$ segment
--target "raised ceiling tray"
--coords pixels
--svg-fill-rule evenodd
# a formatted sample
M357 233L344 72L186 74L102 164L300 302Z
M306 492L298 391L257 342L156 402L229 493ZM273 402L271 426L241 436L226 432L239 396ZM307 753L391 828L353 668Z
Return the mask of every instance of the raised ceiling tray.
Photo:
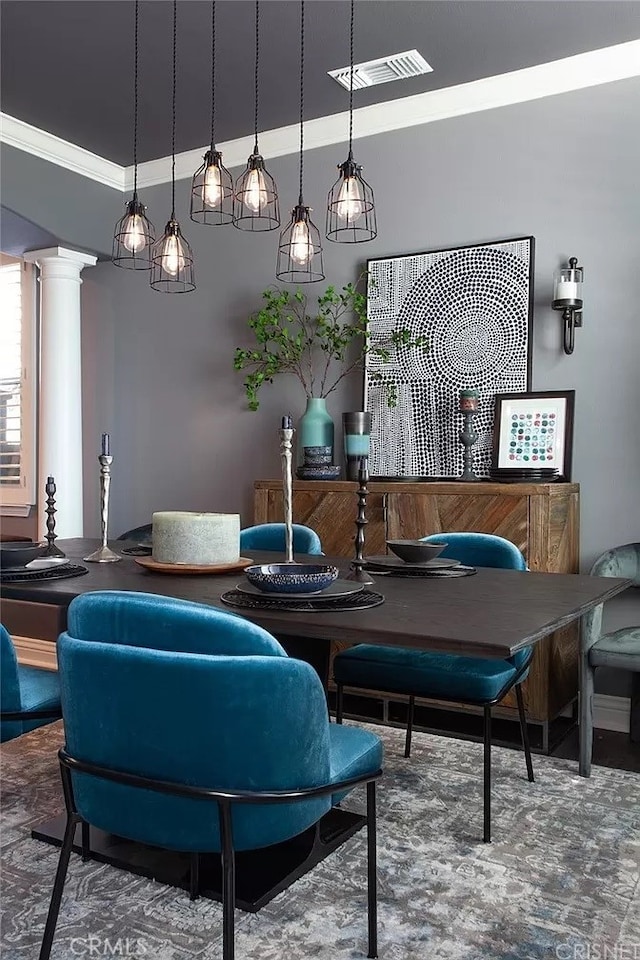
M198 565L161 563L150 557L135 557L133 562L153 572L182 575L209 575L222 574L242 570L256 562L252 559L241 556L236 563L226 564L216 564Z
M263 593L250 595L236 589L222 594L221 601L230 606L247 609L295 612L338 612L364 609L377 606L384 602L384 597L380 594L364 589L348 596L321 599L317 596L309 599L294 599L294 595L289 594L286 599Z
M236 586L236 590L251 596L266 596L276 598L289 599L293 598L300 599L315 599L323 601L330 598L348 596L359 592L364 589L364 584L338 579L321 591L298 593L292 593L264 591L249 583L240 582Z

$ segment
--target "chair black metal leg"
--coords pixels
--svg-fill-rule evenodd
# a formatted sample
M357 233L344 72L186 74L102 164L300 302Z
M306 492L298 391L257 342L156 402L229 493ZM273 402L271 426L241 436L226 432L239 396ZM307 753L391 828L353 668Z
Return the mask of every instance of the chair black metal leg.
M49 960L54 935L58 918L62 896L75 834L75 829L81 819L73 814L68 814L64 837L61 849L48 913L41 947L39 956L39 960Z
M408 709L408 715L405 745L404 757L409 759L410 755L412 734L412 730L414 719L414 714L415 698L410 695Z
M527 769L528 779L530 782L534 782L534 777L530 747L522 690L521 684L516 684L516 693L520 722L521 734Z
M223 960L234 960L235 954L234 928L235 892L235 855L232 840L231 811L228 803L220 803L220 815L222 846L221 854L222 862L222 895L223 917Z
M491 707L485 704L484 709L484 822L483 841L487 843L491 842Z
M336 682L336 724L342 724L343 714L343 684Z
M81 829L82 862L87 862L90 858L90 824L82 820Z
M374 958L378 957L377 930L377 864L376 841L376 782L367 782L367 871L368 893L368 958Z
M200 854L196 852L191 854L190 861L190 889L189 893L191 902L197 900L199 896L199 876Z

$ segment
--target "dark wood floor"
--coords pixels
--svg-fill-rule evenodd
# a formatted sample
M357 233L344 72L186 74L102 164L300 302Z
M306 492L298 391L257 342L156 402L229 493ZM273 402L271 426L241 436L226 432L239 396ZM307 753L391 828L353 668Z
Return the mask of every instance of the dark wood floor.
M593 757L593 764L621 769L640 773L640 743L632 743L628 734L597 729L594 734ZM578 756L578 731L574 728L550 754L556 757L577 760Z

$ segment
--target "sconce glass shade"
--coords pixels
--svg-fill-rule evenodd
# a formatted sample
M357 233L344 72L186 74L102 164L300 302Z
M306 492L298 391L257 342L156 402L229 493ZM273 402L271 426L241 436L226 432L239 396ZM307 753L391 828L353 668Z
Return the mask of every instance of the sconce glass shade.
M330 241L352 243L365 242L377 237L377 227L373 190L361 175L362 168L351 157L338 167L340 176L329 192L326 222L326 236Z
M167 293L180 293L189 292L195 289L193 255L190 245L182 235L179 222L172 218L166 225L163 236L157 240L152 249L151 256L151 267L150 286L157 291Z
M276 275L278 279L292 283L309 283L324 280L321 240L319 230L310 219L310 208L300 203L293 208L289 225L280 233Z
M262 232L277 229L280 225L279 203L276 182L266 169L263 157L255 150L248 159L246 169L238 178L235 185L233 204L233 222L238 229L250 232Z
M135 197L127 203L125 215L119 220L115 227L112 251L112 262L117 266L129 269L140 270L149 270L151 266L150 257L151 247L155 240L155 231L153 225L145 215L146 207Z
M222 153L211 148L205 153L202 164L195 173L192 180L190 216L194 222L210 225L224 225L233 222L233 182L231 174L224 166L222 162Z
M558 310L563 310L570 307L580 310L583 306L583 295L582 291L583 281L583 268L577 265L577 258L571 258L568 265L557 270L554 274L554 282L552 308Z

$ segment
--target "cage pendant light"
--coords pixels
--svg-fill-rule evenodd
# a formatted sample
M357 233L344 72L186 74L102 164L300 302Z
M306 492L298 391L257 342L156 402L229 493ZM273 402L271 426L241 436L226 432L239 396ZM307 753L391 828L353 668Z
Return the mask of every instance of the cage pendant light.
M205 154L202 164L195 173L192 180L190 208L191 219L195 222L212 225L225 225L233 222L233 182L231 174L223 165L222 153L215 148L215 62L216 40L216 0L212 0L211 7L211 129L210 148Z
M290 223L280 233L276 275L278 279L292 283L307 283L319 281L324 279L321 238L318 228L313 224L310 215L311 209L304 204L303 193L304 118L304 14L305 2L301 0L300 69L300 144L299 167L299 193L298 202L292 210Z
M326 222L326 235L328 239L335 242L354 243L370 241L377 236L376 214L373 190L361 175L362 167L355 162L352 149L353 131L353 87L354 65L354 0L351 0L350 17L350 83L349 106L349 150L347 160L338 166L339 178L331 189L328 196Z
M237 180L234 188L233 219L234 225L239 229L252 232L262 232L277 229L280 225L278 194L275 181L266 169L264 159L258 149L259 72L260 0L255 1L255 51L254 94L254 144L253 151L247 162L247 167Z
M124 216L116 223L112 249L112 261L116 266L137 270L150 270L150 250L155 238L154 226L146 216L146 209L137 196L137 132L138 110L138 52L139 0L135 0L134 25L134 118L133 151L134 182L132 199L127 202Z
M176 116L176 56L177 34L177 0L173 0L173 46L172 50L173 64L172 103L172 176L171 180L172 200L171 216L165 227L163 236L156 241L152 248L150 284L153 290L168 293L185 293L195 289L193 256L190 246L182 234L179 223L175 216L175 138Z

